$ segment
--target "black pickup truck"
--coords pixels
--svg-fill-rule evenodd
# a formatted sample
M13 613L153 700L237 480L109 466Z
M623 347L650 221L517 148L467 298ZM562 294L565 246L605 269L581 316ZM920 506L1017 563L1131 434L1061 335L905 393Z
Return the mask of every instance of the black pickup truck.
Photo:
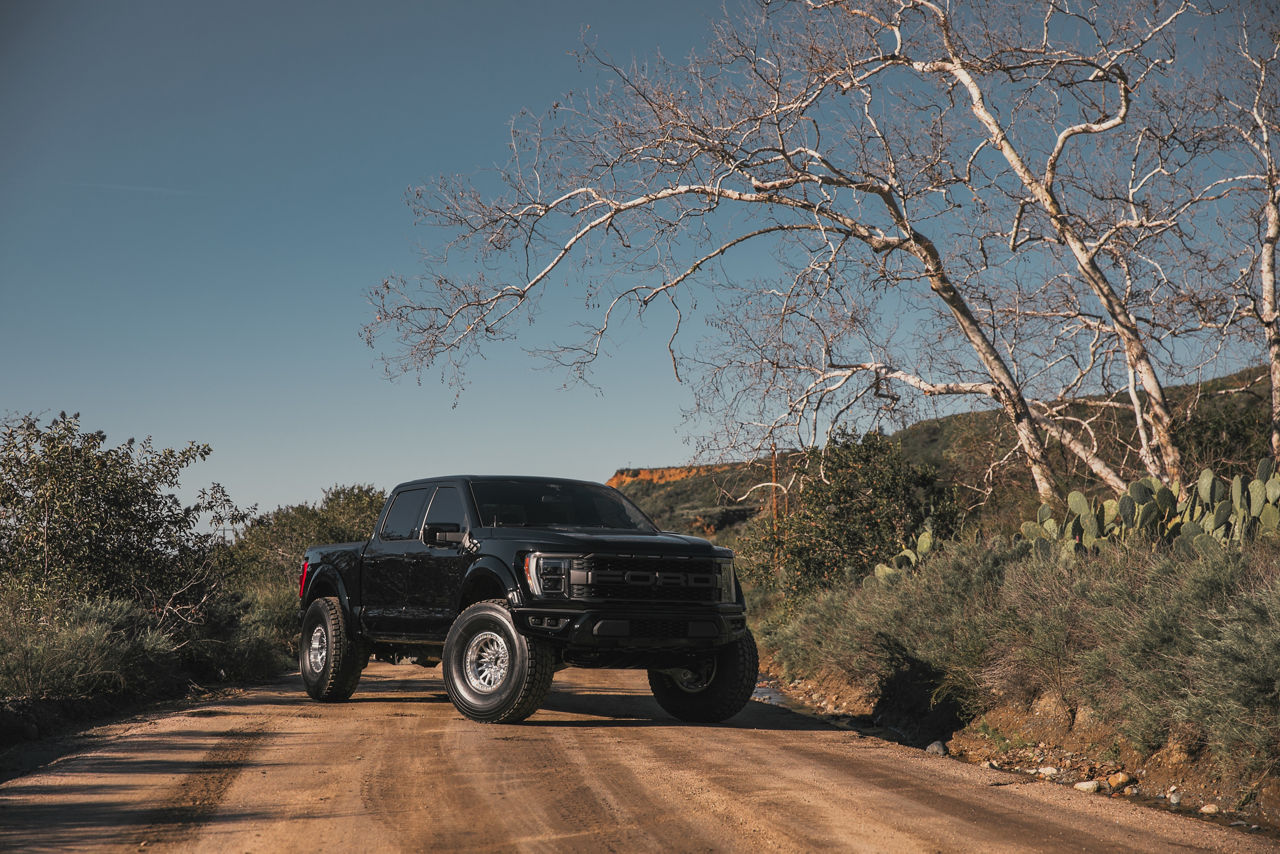
M481 722L516 722L536 711L549 690L554 672L564 667L645 669L656 701L670 714L685 721L717 722L735 715L750 698L758 674L757 648L746 623L744 601L734 576L732 552L698 538L660 531L646 515L616 490L592 482L515 476L453 476L404 482L391 493L368 542L319 546L306 551L299 582L301 627L300 669L308 694L319 701L349 699L370 656L431 667L443 662L443 677L450 700L463 715Z

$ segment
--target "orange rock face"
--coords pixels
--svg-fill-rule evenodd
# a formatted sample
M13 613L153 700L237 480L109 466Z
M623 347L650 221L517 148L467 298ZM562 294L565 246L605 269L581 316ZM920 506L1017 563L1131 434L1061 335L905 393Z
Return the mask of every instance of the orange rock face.
M636 468L620 469L606 482L609 487L620 488L627 484L639 481L661 484L678 481L693 476L727 470L732 467L725 465L703 465L699 466L683 466L656 468Z

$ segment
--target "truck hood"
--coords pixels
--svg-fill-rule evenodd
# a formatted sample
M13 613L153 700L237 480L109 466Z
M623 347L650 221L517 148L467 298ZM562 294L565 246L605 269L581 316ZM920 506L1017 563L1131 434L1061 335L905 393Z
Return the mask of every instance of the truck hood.
M601 531L585 529L563 529L520 527L486 528L473 532L481 540L491 539L520 540L540 549L587 554L599 552L618 554L729 556L728 549L719 548L702 538L669 532Z

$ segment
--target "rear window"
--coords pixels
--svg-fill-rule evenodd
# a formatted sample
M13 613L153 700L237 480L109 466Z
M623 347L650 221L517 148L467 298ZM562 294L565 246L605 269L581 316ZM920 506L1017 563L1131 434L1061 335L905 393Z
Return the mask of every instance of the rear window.
M615 490L601 485L559 481L495 480L473 482L471 488L483 526L502 527L588 528L654 532L656 528L643 512Z

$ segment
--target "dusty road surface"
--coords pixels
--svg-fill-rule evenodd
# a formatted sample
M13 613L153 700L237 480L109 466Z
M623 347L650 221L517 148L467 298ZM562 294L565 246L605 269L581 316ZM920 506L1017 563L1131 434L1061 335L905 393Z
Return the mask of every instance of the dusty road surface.
M686 726L665 717L650 697L643 672L562 671L544 709L522 725L480 725L464 719L448 703L437 671L374 663L350 703L323 706L305 699L297 676L201 706L102 728L80 739L78 749L36 772L0 785L0 850L260 852L317 851L987 851L1274 851L1273 841L1002 772L985 770L832 728L787 710L755 702L725 726Z

